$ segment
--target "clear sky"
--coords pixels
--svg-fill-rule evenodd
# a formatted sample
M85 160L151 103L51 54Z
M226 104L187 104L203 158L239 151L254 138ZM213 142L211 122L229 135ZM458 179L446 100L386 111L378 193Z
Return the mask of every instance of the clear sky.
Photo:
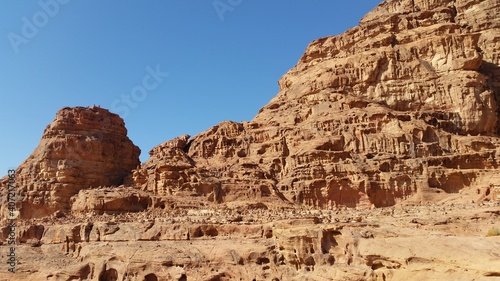
M0 94L2 107L0 111L0 175L6 175L8 169L15 168L35 150L45 127L54 119L56 111L65 106L86 106L99 105L121 115L125 121L129 138L142 149L141 162L147 160L149 150L156 145L183 134L195 135L224 120L242 121L251 120L262 106L278 93L277 80L298 62L309 42L320 37L336 35L357 24L363 15L376 6L381 0L338 1L334 0L272 0L191 0L107 1L51 0L29 1L5 0L0 3Z

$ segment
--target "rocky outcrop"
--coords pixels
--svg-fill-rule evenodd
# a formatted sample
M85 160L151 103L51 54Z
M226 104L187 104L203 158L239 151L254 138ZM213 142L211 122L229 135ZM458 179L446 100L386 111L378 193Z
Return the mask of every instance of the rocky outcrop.
M488 280L500 274L498 255L500 248L500 236L485 236L493 221L498 221L500 207L468 204L451 206L423 206L407 208L382 208L371 210L303 210L298 209L264 210L245 210L238 222L223 222L225 218L235 215L232 211L224 208L177 211L158 214L147 212L114 215L71 217L34 221L28 225L19 225L17 229L19 240L16 252L21 261L16 267L15 280L236 280L323 280L327 277L336 280L475 280ZM0 269L0 280L12 280L12 273ZM6 226L0 233L0 241L6 242L10 228Z
M131 170L140 164L139 159L140 149L127 138L127 131L121 118L105 109L95 107L77 107L73 108L65 107L58 111L53 122L46 127L39 145L33 152L18 168L16 174L16 182L18 194L18 207L20 218L40 217L50 215L57 211L70 211L70 198L81 190L103 186L117 186L123 183L124 178L129 175ZM2 216L6 215L6 210L2 209ZM7 204L2 204L3 209Z
M469 187L479 188L489 198L496 197L495 176L498 172L500 155L499 122L500 78L499 55L500 21L497 16L500 6L495 0L384 1L361 20L359 25L337 36L321 38L311 43L296 66L279 80L280 92L249 122L223 122L193 137L185 135L159 145L150 151L150 159L137 168L139 151L126 136L123 120L101 108L65 108L59 111L55 120L45 131L39 146L17 171L17 181L22 197L18 207L23 218L46 216L58 210L71 210L70 198L83 189L101 186L116 186L123 183L150 192L156 197L149 206L156 207L176 206L173 198L182 198L187 208L204 201L218 203L236 201L297 203L324 208L335 206L362 207L392 206L400 201L428 202L436 192L458 193ZM78 202L76 209L95 209L98 204L92 201L102 195L81 193L86 203Z
M323 208L333 206L391 206L402 200L418 203L429 202L435 192L458 193L469 187L486 188L494 183L492 178L499 172L500 146L499 132L500 68L499 43L500 37L500 4L495 0L478 1L470 0L450 1L405 0L401 1L385 1L362 19L359 25L338 36L321 38L311 43L296 66L279 80L280 92L249 123L223 122L191 138L185 136L157 147L150 152L151 159L134 172L128 183L155 193L175 196L189 190L193 196L201 196L213 202L240 200L278 200L305 204Z
M500 228L498 224L500 188L499 85L500 3L496 0L386 0L363 18L359 25L337 36L318 39L310 44L296 66L279 80L280 92L249 122L223 122L193 137L184 135L152 148L148 161L138 166L139 149L127 138L123 122L118 116L100 108L63 108L45 131L39 146L17 170L15 181L18 187L20 217L14 226L4 219L0 230L0 245L18 257L15 280L326 280L488 280L499 275ZM0 269L0 280L11 280L14 274ZM1 205L3 219L8 205L4 201ZM2 183L4 192L9 179L3 178Z
M144 211L153 206L153 200L149 194L131 188L115 187L113 188L108 188L88 189L80 190L79 193L71 198L71 211L79 213L92 213L101 214L105 213L110 214Z

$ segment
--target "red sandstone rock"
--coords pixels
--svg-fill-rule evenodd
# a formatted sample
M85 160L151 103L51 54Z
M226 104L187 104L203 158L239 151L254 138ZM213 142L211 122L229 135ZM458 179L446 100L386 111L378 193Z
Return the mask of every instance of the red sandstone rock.
M249 123L223 122L191 138L185 135L152 148L149 160L136 169L138 150L128 139L121 118L105 110L96 108L63 108L45 132L39 147L18 169L22 218L43 217L38 219L20 219L16 232L18 239L17 252L22 261L17 267L16 280L325 280L484 280L500 276L498 222L499 209L497 200L500 195L499 178L500 141L499 137L500 63L499 49L500 3L495 0L387 0L364 17L359 25L338 36L319 39L311 43L297 65L280 80L280 93ZM10 227L4 223L0 235L0 242L7 243ZM10 272L0 270L0 280L11 280ZM412 207L412 203L435 203ZM125 187L116 187L125 179Z
M94 107L77 107L73 108L65 107L58 111L54 120L45 130L39 145L29 157L18 167L16 175L16 183L18 187L18 207L21 218L27 218L47 216L57 211L70 211L70 198L81 190L103 186L117 186L123 183L124 178L140 163L138 157L141 151L127 138L127 131L121 118L105 109ZM5 204L2 204L2 216L6 215Z
M324 208L330 206L391 206L407 198L416 203L429 202L435 189L449 193L457 193L469 187L484 186L491 177L499 172L500 142L499 138L500 60L498 43L500 39L499 1L402 0L384 2L363 18L359 25L338 36L321 38L312 42L296 66L279 80L280 92L249 123L223 122L189 139L185 138L167 151L161 145L151 151L151 159L135 171L129 183L158 194L184 195L186 190L215 202L252 199L258 201L273 200L301 203Z

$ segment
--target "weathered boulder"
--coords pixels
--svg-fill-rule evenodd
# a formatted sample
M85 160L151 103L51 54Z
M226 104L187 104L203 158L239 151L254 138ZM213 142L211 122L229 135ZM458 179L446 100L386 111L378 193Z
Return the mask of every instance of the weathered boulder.
M78 191L80 192L71 198L71 210L75 213L94 213L101 214L106 213L111 214L115 214L144 211L153 204L153 200L148 193L132 188L118 187L113 188L86 189Z

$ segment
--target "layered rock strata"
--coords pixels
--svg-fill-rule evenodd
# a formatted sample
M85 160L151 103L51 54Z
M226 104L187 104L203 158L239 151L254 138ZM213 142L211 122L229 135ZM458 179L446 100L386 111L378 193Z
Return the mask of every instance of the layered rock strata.
M402 208L383 208L362 211L353 209L343 211L286 209L276 210L246 210L238 222L229 222L225 219L239 213L225 208L153 213L143 212L109 216L89 216L35 220L30 224L18 226L17 233L19 240L16 251L21 262L17 265L15 274L7 272L5 263L0 271L0 280L39 280L93 280L98 281L125 280L201 280L205 281L224 280L364 280L493 280L500 275L498 253L500 249L500 236L485 236L493 221L498 222L500 207L467 204L451 206L425 206ZM10 228L4 226L0 233L0 241L6 242Z
M334 206L390 206L403 199L418 203L428 202L434 192L458 193L465 188L478 187L480 193L489 194L495 186L494 176L499 173L500 145L499 132L500 66L500 5L498 1L450 0L384 1L361 20L360 24L340 35L318 39L310 44L296 66L279 80L280 92L249 123L223 122L191 138L184 136L156 147L150 152L151 158L134 172L128 183L157 194L170 196L190 194L216 202L239 200L279 200L324 208Z
M127 131L121 118L105 109L95 107L77 107L73 108L65 107L58 111L53 122L46 127L39 145L33 152L18 168L16 174L17 196L18 204L17 208L20 218L40 217L50 215L57 211L69 211L71 207L70 198L81 190L105 186L117 186L123 183L124 178L136 167L140 164L139 159L140 150L127 136ZM6 204L2 204L2 216L7 217Z
M322 38L311 43L298 63L278 82L282 90L249 122L223 122L193 137L185 135L159 145L151 150L149 160L137 167L139 150L127 137L123 119L101 108L62 108L45 131L39 146L16 171L20 216L14 229L8 220L2 220L0 243L4 253L16 252L16 274L9 272L6 261L0 269L0 280L234 280L478 280L492 280L500 275L498 254L500 247L499 203L500 191L499 84L499 26L500 2L491 0L387 0L361 20L360 25L338 36ZM7 217L6 202L0 202L2 219ZM5 192L8 179L0 181ZM396 203L426 203L420 206ZM387 208L360 208L394 206Z

